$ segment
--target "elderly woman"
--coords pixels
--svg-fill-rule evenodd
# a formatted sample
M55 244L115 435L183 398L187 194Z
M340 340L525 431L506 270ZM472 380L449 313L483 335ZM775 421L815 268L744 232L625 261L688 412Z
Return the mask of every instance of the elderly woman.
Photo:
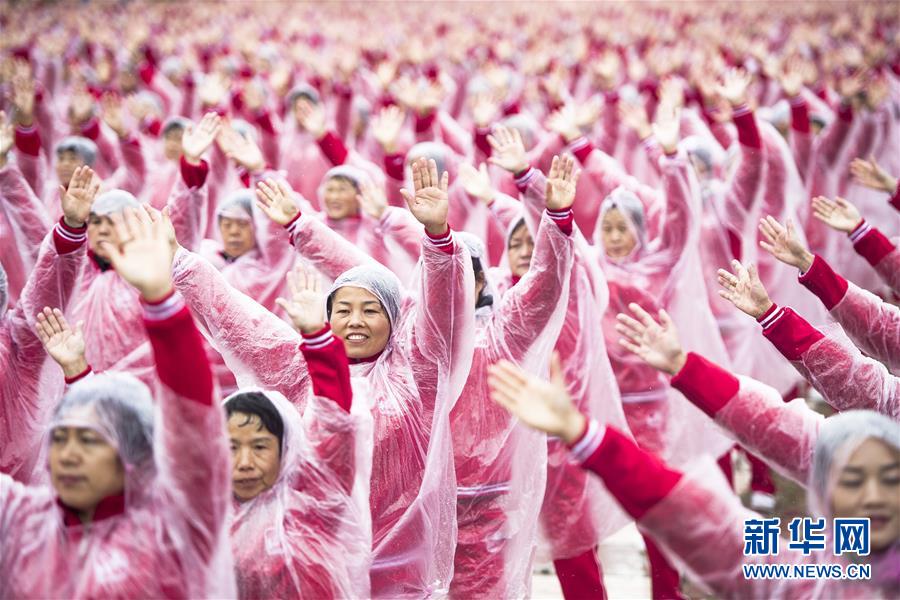
M467 376L471 361L474 308L472 262L464 248L455 244L447 223L447 176L438 179L436 164L419 163L417 170L415 195L406 193L411 211L426 228L418 303L404 301L398 279L374 262L346 271L336 279L327 297L328 322L347 350L356 398L365 399L374 419L374 443L370 503L373 531L372 595L379 597L421 595L447 589L455 544L455 491L447 415ZM174 266L176 284L241 384L254 383L279 392L302 407L311 387L309 366L297 350L299 337L282 321L230 287L210 264L183 250L177 253ZM297 208L287 194L270 197L266 211L296 228Z
M5 541L0 551L5 596L27 598L95 596L114 597L225 597L235 594L226 529L228 460L222 411L213 401L213 382L200 337L180 296L173 292L169 265L170 245L161 223L151 224L147 215L130 212L117 225L121 238L130 240L120 248L107 242L105 252L123 279L140 292L145 323L162 385L155 403L148 388L129 375L111 373L85 377L72 385L53 413L48 426L47 460L51 483L44 486L24 486L0 474L0 533ZM71 331L60 312L46 309L38 330L49 353L66 368L84 359L80 330Z
M232 454L232 480L234 507L231 535L239 594L242 598L276 597L366 597L370 595L368 568L371 556L371 526L368 506L370 425L367 407L358 404L354 411L349 366L344 347L324 321L325 298L318 294L318 279L302 271L292 281L293 297L289 305L295 325L303 336L300 348L312 381L311 397L305 399L303 412L278 392L244 388L225 400Z

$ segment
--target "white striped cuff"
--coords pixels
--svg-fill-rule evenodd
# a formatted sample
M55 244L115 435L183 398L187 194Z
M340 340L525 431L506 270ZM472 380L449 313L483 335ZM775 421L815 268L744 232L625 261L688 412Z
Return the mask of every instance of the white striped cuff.
M642 146L648 149L658 145L655 137L651 134L642 141Z
M291 240L293 243L293 239L298 230L298 225L301 218L298 218L288 225L286 229Z
M654 402L667 401L668 397L666 388L658 388L660 389L642 392L637 392L621 393L621 400L623 404L631 404L647 402Z
M324 348L330 344L334 338L332 331L329 329L320 335L313 338L302 337L301 346L308 349L313 350Z
M557 221L564 221L571 217L573 213L571 207L562 211L552 211L549 209L545 209L547 214L552 220Z
M536 174L534 167L529 167L525 172L514 180L515 184L520 187L526 187L531 180Z
M732 116L737 117L745 115L751 112L750 106L746 103L732 109Z
M86 233L86 229L81 233L74 233L63 227L61 223L57 222L55 226L55 231L61 238L74 243L81 243L85 241L87 236Z
M759 322L763 329L764 330L768 329L774 325L784 314L784 307L778 307L775 311L761 321Z
M445 247L451 245L453 242L452 231L448 229L447 233L444 237L440 238L434 238L426 234L426 239L429 243L435 247Z
M503 483L490 484L471 486L459 486L457 489L457 497L469 498L492 494L496 494L508 492L510 489L510 485L508 481Z
M569 145L569 150L574 153L588 146L590 142L589 141L586 136L582 136L572 141Z
M581 464L590 457L598 448L602 440L605 429L600 427L596 420L590 419L587 431L584 436L570 451L571 457Z
M144 319L152 321L162 321L172 317L185 307L185 303L183 298L179 292L175 291L171 296L161 303L153 304L143 303L144 313Z
M850 241L854 244L867 234L872 228L864 219L861 224L852 232L849 235Z

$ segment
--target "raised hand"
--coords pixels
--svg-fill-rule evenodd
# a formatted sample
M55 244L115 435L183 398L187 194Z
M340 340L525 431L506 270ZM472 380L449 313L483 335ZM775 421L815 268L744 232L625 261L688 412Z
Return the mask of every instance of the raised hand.
M648 138L653 132L645 108L641 102L623 102L619 103L618 111L621 120L630 128L634 131L641 140Z
M479 169L475 169L472 165L465 163L460 165L459 174L459 179L465 190L469 195L479 199L488 204L492 202L495 195L495 191L491 182L486 163L482 163Z
M499 101L495 94L486 92L484 93L475 94L470 103L470 107L474 121L477 127L483 128L489 126L497 114Z
M654 136L666 154L674 154L677 150L680 128L680 109L674 106L660 104L658 107L655 121L652 126Z
M488 368L488 383L492 400L505 408L513 415L530 427L561 438L567 443L574 443L585 429L585 418L577 409L567 391L558 355L554 353L550 367L550 381L543 380L527 373L509 361L503 360Z
M125 125L122 110L122 102L119 97L111 93L106 93L101 100L102 118L105 124L120 138L124 139L128 134L128 130Z
M398 107L393 104L382 109L373 119L371 125L372 134L374 138L381 146L385 153L390 154L395 153L397 149L397 142L405 120L405 113Z
M744 69L730 68L725 73L720 84L716 88L717 93L723 97L734 107L739 106L747 101L747 91L751 82L751 76Z
M617 314L616 330L625 337L619 339L620 344L649 365L670 375L675 375L685 365L686 355L681 345L675 325L666 311L661 309L658 313L658 322L646 311L636 303L630 303L628 307L635 318L623 313Z
M75 169L67 187L60 185L59 191L64 220L69 227L78 228L83 227L88 220L93 202L99 191L101 182L90 167L82 166Z
M315 333L323 328L326 322L325 315L325 296L322 291L320 276L315 272L309 269L303 263L299 263L286 275L290 294L290 299L277 298L276 303L284 309L290 318L293 324L301 333L308 334Z
M492 134L488 135L487 139L492 149L492 156L488 159L490 163L498 166L511 173L519 173L529 167L526 150L519 131L514 128L509 128L502 126L496 126Z
M418 221L424 225L429 234L433 236L442 236L448 231L447 218L449 203L448 189L449 185L449 174L445 171L439 179L436 162L430 159L421 158L412 163L412 170L414 189L413 194L404 188L400 190L409 208Z
M167 296L173 288L171 268L174 255L171 244L169 231L162 219L153 220L148 212L142 206L136 208L128 207L120 214L112 214L112 222L118 233L119 246L102 240L103 248L118 275L139 291L146 301L157 301Z
M70 122L74 126L81 126L89 120L94 113L96 103L93 97L87 89L79 84L74 91L70 102L69 111Z
M666 106L676 108L682 108L684 104L684 89L682 83L677 79L670 77L662 82L659 93L660 98L659 103Z
M548 118L547 123L547 127L564 138L567 143L572 141L581 136L581 132L577 125L576 115L574 107L570 105L567 105L562 108L552 113Z
M855 158L850 165L850 171L859 184L864 186L891 194L896 190L898 183L898 179L892 176L883 169L876 161L873 154L868 160L860 158Z
M317 139L323 136L326 131L326 119L324 110L320 104L316 104L305 98L301 98L296 105L296 116L301 127Z
M73 331L61 310L45 307L42 311L37 314L35 328L36 333L48 354L62 369L66 378L72 378L85 372L88 367L85 357L85 342L82 329L84 321L79 321Z
M202 156L213 143L221 131L221 118L216 112L209 112L204 115L199 124L196 125L192 124L188 125L182 136L182 149L185 160L189 163L195 165L200 164Z
M802 89L804 81L803 72L798 59L792 59L784 62L781 69L778 73L779 82L786 96L793 98L797 96Z
M554 156L551 165L546 182L545 205L548 210L555 211L563 211L569 209L574 204L577 183L581 170L576 165L573 157L567 155L562 157Z
M224 122L216 138L222 150L226 155L251 173L259 173L265 169L265 160L259 147L251 140L243 136L232 128L229 123Z
M33 79L29 76L18 75L13 78L12 84L13 86L12 103L15 109L14 115L16 123L24 127L28 127L32 125L34 112L35 90Z
M806 272L812 265L815 256L800 242L792 219L788 219L786 226L782 226L774 217L769 216L760 220L759 229L765 239L760 241L760 246L780 261Z
M587 130L594 126L600 115L601 107L599 97L594 96L575 107L575 123L578 128L582 130Z
M273 221L284 226L294 220L300 211L293 199L293 190L283 181L269 178L263 181L258 182L256 192L256 205Z
M383 186L366 178L365 180L360 183L360 192L357 196L357 200L363 212L374 220L379 221L389 206Z
M202 106L207 107L216 106L220 104L227 92L227 85L218 74L211 74L203 78L198 90L198 96L201 102Z
M859 225L862 220L861 214L855 206L841 197L837 197L833 202L827 198L822 196L818 196L812 200L812 210L815 217L833 229L846 233L850 233Z
M848 75L841 77L837 84L837 89L842 98L849 100L857 97L865 88L865 80L868 72L864 69L859 69Z
M751 264L745 268L738 260L732 260L731 262L734 273L721 269L717 271L719 285L724 289L718 291L719 295L730 302L741 311L755 318L759 318L769 310L773 304L759 278L756 267Z
M424 89L419 91L415 108L420 115L427 115L433 113L442 103L446 94L444 86L438 81L431 81Z

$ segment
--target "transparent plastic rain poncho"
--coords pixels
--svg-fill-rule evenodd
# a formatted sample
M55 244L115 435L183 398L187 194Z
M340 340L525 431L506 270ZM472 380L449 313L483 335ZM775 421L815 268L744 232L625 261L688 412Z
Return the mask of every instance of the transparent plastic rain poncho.
M731 443L700 411L669 386L663 376L619 344L620 335L615 329L617 313L631 314L627 304L634 302L652 314L664 307L677 325L685 350L699 350L720 364L729 365L729 358L714 318L708 304L700 259L698 239L700 231L700 196L685 159L661 158L662 183L665 201L665 208L657 208L659 233L651 239L646 217L647 211L637 195L620 187L603 201L594 236L596 251L609 288L609 305L602 318L606 347L622 396L623 406L631 431L640 445L678 466L701 454L722 455ZM613 208L617 208L631 229L637 243L628 257L612 260L604 253L601 229L604 217Z
M70 316L73 323L83 319L87 361L96 372L113 371L129 372L153 387L156 379L151 348L148 341L142 318L142 310L136 290L122 279L105 261L89 252L89 260L85 262ZM127 207L136 207L140 204L131 194L122 190L114 190L99 195L92 206L92 215L107 217L115 213L120 213Z
M164 597L219 598L236 596L226 525L230 489L228 452L221 407L178 396L164 386L155 403L148 388L129 374L109 373L87 378L71 386L46 427L47 435L56 427L92 428L116 449L125 472L123 512L95 520L88 526L66 524L54 490L49 485L24 486L0 474L0 535L5 542L0 547L0 597Z
M492 294L493 304L479 309L472 367L465 387L451 412L451 425L456 473L458 534L454 575L450 590L453 597L525 597L530 595L537 527L546 474L546 436L524 427L502 407L490 401L487 383L488 367L503 359L513 361L528 372L545 373L565 316L574 242L548 217L544 217L537 232L530 270L502 294ZM459 234L482 260L486 259L484 245L470 234Z
M735 371L746 374L775 387L783 394L788 394L798 382L796 374L780 357L776 349L759 337L755 322L719 296L716 273L719 268L731 270L732 249L728 231L739 238L743 245L741 253L752 252L756 257L757 221L753 212L760 202L764 187L765 152L739 144L734 145L728 165L730 172L727 176L722 173L726 160L716 143L702 137L690 137L683 140L679 146L708 169L708 175L700 184L703 210L701 233L699 239L703 278L710 307L715 317Z
M597 322L609 304L609 292L604 274L600 269L593 251L576 226L572 235L575 248L575 258L569 281L570 290L564 323L555 347L561 358L567 389L581 412L601 422L615 427L624 432L628 429L615 376L611 368L602 331ZM558 439L548 439L548 458L547 483L541 510L542 533L537 555L539 561L569 558L583 554L628 522L628 518L597 478L591 476L570 459L569 448ZM530 230L535 230L545 207L546 177L537 172L523 194L525 220ZM515 228L515 217L509 227Z
M37 314L46 306L59 308L65 311L74 290L78 274L84 260L84 250L80 249L64 255L57 254L53 239L53 234L49 232L42 243L36 264L16 305L9 307L6 275L0 265L0 441L0 472L28 484L43 478L43 470L38 467L41 437L52 406L62 394L64 382L59 368L48 357L34 330Z
M35 264L42 240L51 226L49 217L42 201L34 193L17 166L10 164L0 170L0 262L6 271L9 285L8 290L10 303L14 303L18 298Z
M880 360L895 376L900 376L900 308L849 282L845 296L828 312L838 322L856 346L867 355Z
M868 409L878 412L900 421L900 377L893 375L883 363L863 355L838 325L829 325L819 329L825 337L811 345L802 355L798 361L791 361L797 369L822 395L825 401L837 410Z
M720 474L701 465L687 471L672 491L638 521L639 528L649 534L673 563L694 582L721 597L775 599L806 598L819 599L894 598L898 592L897 568L900 561L900 539L881 551L874 551L859 562L872 565L871 580L797 579L746 579L742 571L743 564L839 564L846 568L854 555L834 556L830 507L833 488L842 468L860 444L868 439L880 440L893 452L900 452L900 432L889 418L867 411L852 411L828 418L824 421L815 444L815 458L809 480L808 504L812 517L826 517L826 550L805 555L801 551L788 548L787 539L781 538L777 556L744 556L744 524L746 519L761 519L761 515L744 508ZM787 528L783 522L780 530L786 532Z
M303 414L278 392L244 389L237 392L261 391L275 406L284 425L281 449L281 470L273 486L249 502L235 503L231 526L231 542L239 595L243 598L277 597L282 598L364 598L370 595L369 568L371 560L371 522L368 497L371 465L371 417L364 403L354 403L351 415L330 399L315 397L308 398Z
M371 263L340 276L341 285L364 287L380 298L388 313L397 315L388 344L375 361L350 365L355 402L365 403L372 411L374 443L370 501L373 529L372 595L379 597L416 596L445 593L449 585L456 539L456 492L448 414L470 371L474 329L474 283L470 256L459 244L449 255L425 242L419 294L403 299L399 282L388 270ZM256 385L282 393L294 404L303 407L312 388L306 366L298 347L301 338L286 323L228 285L212 264L182 249L175 256L174 280L204 331L238 379L239 385Z

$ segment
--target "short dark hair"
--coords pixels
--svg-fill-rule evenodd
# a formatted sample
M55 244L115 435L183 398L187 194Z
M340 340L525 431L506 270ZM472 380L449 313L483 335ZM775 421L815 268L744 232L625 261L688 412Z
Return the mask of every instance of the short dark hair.
M280 455L283 442L284 424L280 414L271 400L262 393L257 391L249 391L235 394L228 399L224 405L228 418L234 413L239 413L258 416L260 423L260 429L264 428L278 439ZM250 418L242 425L249 424Z
M486 276L481 262L478 257L472 257L473 270L474 272L476 282L482 281L486 281ZM493 303L493 298L491 294L486 294L483 288L476 300L476 309L485 306L491 306Z

